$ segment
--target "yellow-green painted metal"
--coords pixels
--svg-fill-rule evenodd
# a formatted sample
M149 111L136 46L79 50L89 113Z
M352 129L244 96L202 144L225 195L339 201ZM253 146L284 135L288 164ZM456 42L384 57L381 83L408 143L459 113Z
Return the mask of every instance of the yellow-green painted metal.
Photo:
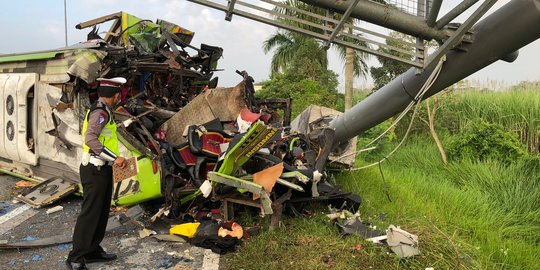
M134 176L134 180L138 181L139 185L139 189L136 193L125 195L127 196L120 196L117 200L112 203L115 205L123 205L127 206L136 204L158 198L162 197L161 188L161 174L159 169L154 173L152 162L151 158L145 157L139 160L138 159L139 172L135 178Z
M62 53L62 51L54 51L50 52L39 52L35 53L15 54L3 56L0 56L0 63L14 62L23 61L42 60L55 58L57 55Z
M2 169L0 167L0 173L3 173L9 175L25 180L37 183L41 183L42 181L35 178L28 177L21 174L18 174L8 170Z

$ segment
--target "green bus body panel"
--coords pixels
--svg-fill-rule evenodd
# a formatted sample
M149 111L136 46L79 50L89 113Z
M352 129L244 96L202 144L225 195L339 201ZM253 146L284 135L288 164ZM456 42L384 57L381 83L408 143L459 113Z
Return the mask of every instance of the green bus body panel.
M59 54L64 53L62 52L57 51L55 52L42 52L40 53L22 54L4 56L0 56L0 63L14 62L21 61L41 60L54 58Z
M219 175L233 176L238 168L248 161L250 157L260 149L277 133L278 129L265 125L262 121L254 122L248 131L227 153L224 158L223 162L218 170ZM195 193L189 195L181 199L180 203L182 205L194 199L203 193L198 188ZM244 192L239 189L242 194Z
M131 179L139 183L137 191L123 195L119 195L117 200L112 201L112 205L118 205L127 206L132 205L162 197L161 188L161 173L159 165L155 174L154 171L151 158L147 157L143 157L138 160L139 173ZM74 57L74 61L84 55L83 53L88 49L81 48L76 50L65 50L47 51L28 53L0 55L0 64L10 65L12 63L30 61L35 60L40 63L44 63L44 67L49 60L55 60L59 55L69 53L69 57ZM39 177L26 176L12 172L8 170L0 169L0 174L3 173L17 177L22 179L40 183ZM133 157L138 157L143 156L136 149L119 136L119 139ZM55 67L57 66L48 67L49 69L54 68L58 69L64 74L70 64L67 58L65 66ZM75 193L80 195L84 192L80 183L79 190ZM41 62L39 60L46 61Z
M160 179L161 175L159 168L154 175L153 170L152 160L146 157L138 160L139 172L135 178L133 179L139 182L139 188L138 192L124 196L119 196L118 200L113 202L114 205L118 205L127 206L136 204L158 198L162 197L161 188L161 183ZM134 152L134 156L137 156Z

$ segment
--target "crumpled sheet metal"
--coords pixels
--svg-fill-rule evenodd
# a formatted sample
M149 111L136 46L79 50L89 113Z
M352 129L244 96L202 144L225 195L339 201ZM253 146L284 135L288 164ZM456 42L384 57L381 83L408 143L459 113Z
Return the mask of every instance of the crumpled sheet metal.
M164 29L166 29L168 32L176 34L181 40L187 44L190 44L193 38L195 33L189 30L170 22L166 21L162 19L159 19L155 22L159 25Z
M393 225L390 225L387 230L387 242L391 250L395 253L401 258L409 257L421 254L420 253L418 246L419 245L418 240L418 236L405 231L400 228Z
M370 224L364 222L358 218L352 218L354 219L339 220L335 223L339 228L341 234L344 235L356 234L361 236L366 239L380 236L384 233L370 227Z
M307 135L312 131L310 124L323 117L335 117L341 115L343 113L333 109L325 107L315 105L311 105L306 109L291 122L291 133L296 132L301 133ZM356 137L350 140L349 139L349 144L345 150L338 155L331 153L328 158L328 162L335 162L343 164L352 167L355 161L356 145L357 140Z
M165 130L168 142L172 145L178 145L188 140L182 136L186 127L192 125L198 125L203 124L217 118L223 122L234 121L242 109L246 107L244 99L245 84L243 82L232 88L223 88L209 89L199 95L161 126L162 129Z
M307 108L291 122L291 132L296 131L303 134L307 134L312 131L309 127L309 124L320 118L324 116L338 116L342 114L342 113L336 110L329 108L315 105L311 105Z
M71 65L67 71L67 73L71 75L79 78L83 80L87 83L91 83L95 81L100 75L100 71L102 67L102 63L103 59L107 56L107 52L99 50L86 49L88 50L79 50L76 54L76 58L75 62Z
M263 215L268 214L273 214L272 202L268 194L261 185L257 184L256 183L216 172L212 172L208 174L208 178L212 181L245 190L254 194L258 194L259 196L260 205Z
M42 83L65 83L69 81L70 77L66 70L81 57L78 54L85 51L83 48L79 50L58 50L50 51L55 54L54 58L31 61L19 61L0 63L0 70L9 71L6 73L39 73L39 81Z
M72 170L78 173L79 167L79 163L73 160L80 160L83 151L82 146L82 139L79 133L79 121L77 111L68 109L61 113L53 109L57 104L60 99L62 91L60 88L44 83L39 83L38 86L40 90L36 92L38 104L37 116L38 126L38 132L37 141L39 157L56 161L64 164ZM71 145L75 146L72 151L62 147L58 143L57 138L46 133L46 132L54 129L53 117L53 111L59 121L58 131L63 138L68 141Z
M56 201L78 190L78 183L75 181L58 177L55 177L39 184L33 187L25 193L19 195L14 199L26 203L35 208L39 208L51 204Z

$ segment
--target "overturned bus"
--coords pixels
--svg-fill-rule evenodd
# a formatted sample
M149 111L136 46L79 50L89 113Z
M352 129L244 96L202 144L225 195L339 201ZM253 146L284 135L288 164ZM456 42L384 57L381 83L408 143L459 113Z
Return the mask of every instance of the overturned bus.
M5 128L0 134L0 171L25 179L42 182L31 190L17 198L35 207L46 205L79 189L78 169L83 151L81 135L82 121L87 110L96 99L97 77L124 77L129 81L122 86L122 103L113 113L118 129L120 155L129 158L135 158L138 169L133 175L114 181L112 204L128 206L162 197L166 199L162 213L171 210L178 213L183 205L203 197L202 203L221 202L225 218L231 217L231 205L238 204L259 208L262 215L281 211L282 203L312 200L331 200L347 198L358 208L361 199L334 188L324 181L326 161L331 159L333 166L350 167L354 162L355 141L337 150L333 145L334 130L328 127L329 122L341 113L331 109L314 106L310 107L295 120L291 121L291 99L256 100L254 96L253 79L245 72L236 72L243 77L237 86L229 88L217 87L217 78L212 76L223 51L218 47L202 44L200 48L189 45L194 33L164 20L152 22L121 12L76 25L80 29L92 27L87 41L70 47L49 51L0 56L0 93L6 105L0 113L0 125ZM96 25L113 20L111 28L103 38L99 35Z
M69 47L46 51L4 55L0 56L0 96L4 104L0 112L0 171L21 178L38 182L49 181L40 185L40 192L27 196L26 201L37 206L50 202L51 198L60 198L76 190L79 182L78 169L83 149L80 135L84 114L96 98L97 77L124 76L130 80L122 90L123 104L115 113L115 120L144 120L144 124L137 128L145 130L145 142L154 135L149 133L200 93L207 87L222 53L221 48L203 44L200 49L190 45L194 33L181 27L159 19L155 23L140 19L124 12L119 12L77 25L79 29L94 26L86 41ZM125 181L115 183L113 203L120 205L129 205L162 196L161 185L161 163L151 145L144 145L124 127L119 129L120 147L121 154L127 157L136 157L139 169L137 175ZM113 21L111 28L103 39L97 32L96 25L108 21ZM131 114L145 114L144 119ZM196 53L190 56L188 49Z

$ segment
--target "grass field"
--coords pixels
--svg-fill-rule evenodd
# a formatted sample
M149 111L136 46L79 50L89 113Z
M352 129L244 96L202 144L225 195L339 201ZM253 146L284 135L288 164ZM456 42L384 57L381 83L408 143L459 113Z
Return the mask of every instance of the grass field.
M445 118L445 115L451 115L453 113L458 116L456 121L452 121L459 123L459 128L463 128L480 117L488 122L500 124L507 130L516 134L522 143L526 146L528 151L534 154L538 154L538 150L540 129L540 89L520 88L516 86L514 90L502 92L481 92L477 91L469 92L460 92L456 93L457 97L453 102L448 102L448 106L442 111L440 122L443 123L450 119Z
M358 236L340 237L335 226L324 216L325 208L318 208L314 217L308 218L285 219L283 228L273 232L264 231L261 235L252 238L241 247L239 252L226 256L228 269L424 269L428 267L439 269L540 269L540 160L537 153L540 115L540 92L532 90L502 93L458 93L454 101L441 109L455 113L438 117L439 125L444 128L443 146L459 129L480 118L498 123L519 136L524 145L530 143L528 157L506 164L493 160L480 161L470 160L455 160L444 166L432 138L417 131L382 167L384 179L377 167L351 172L345 172L336 176L337 184L347 190L358 194L364 199L360 211L363 220L369 220L382 229L393 223L419 236L421 255L411 258L400 260L383 246L370 245ZM354 250L356 244L363 244L359 251Z
M375 170L349 174L342 177L340 183L348 190L353 190L363 195L364 201L361 212L368 214L382 212L388 213L388 220L406 228L417 227L420 238L429 238L442 235L449 241L442 241L437 244L455 246L454 252L440 254L441 258L436 261L439 268L446 269L453 268L458 260L462 269L540 269L538 257L540 250L540 168L538 159L527 161L519 161L506 167L496 161L474 162L466 160L452 163L446 166L442 165L438 152L428 138L410 140L384 167L384 172L392 202L388 201L384 192L384 187L380 174ZM462 261L456 258L468 259Z

